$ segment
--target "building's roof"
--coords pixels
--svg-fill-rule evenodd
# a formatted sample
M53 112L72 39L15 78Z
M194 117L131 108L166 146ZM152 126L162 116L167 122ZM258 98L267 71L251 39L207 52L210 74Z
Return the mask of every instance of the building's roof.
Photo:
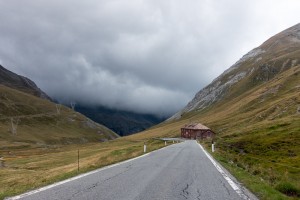
M201 130L211 130L209 128L199 123L194 123L186 125L182 128L188 129Z

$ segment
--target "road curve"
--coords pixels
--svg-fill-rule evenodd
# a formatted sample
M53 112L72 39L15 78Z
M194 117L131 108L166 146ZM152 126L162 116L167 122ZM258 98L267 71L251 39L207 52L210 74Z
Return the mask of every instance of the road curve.
M184 200L188 199L195 200L223 200L250 199L249 194L242 189L238 183L234 183L230 177L226 174L224 175L221 168L216 167L201 148L195 141L186 141L181 143L172 145L163 149L153 152L143 157L126 162L88 174L82 177L67 181L36 191L12 198L10 199L37 200L47 200L51 199L64 200L74 199L77 200L91 200L160 200ZM251 196L251 199L256 197Z

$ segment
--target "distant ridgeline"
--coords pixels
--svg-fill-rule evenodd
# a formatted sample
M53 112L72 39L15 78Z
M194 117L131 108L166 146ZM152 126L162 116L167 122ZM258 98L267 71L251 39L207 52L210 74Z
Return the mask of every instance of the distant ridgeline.
M177 127L180 123L182 127L188 121L199 121L212 128L215 132L214 140L217 145L216 158L238 174L244 174L240 178L262 199L300 199L300 187L299 183L300 177L300 113L300 23L275 35L258 47L248 53L208 85L199 91L191 101L181 110L174 115L162 126L155 131L161 132L170 127ZM182 131L183 136L193 138L196 132L190 128Z
M100 106L96 106L94 107L90 106L76 105L75 110L85 115L91 119L109 128L121 136L124 136L136 133L144 130L161 122L165 120L165 118L156 117L155 115L145 114L140 114L127 111L116 110L107 108Z
M0 64L0 84L4 85L8 87L16 89L21 91L27 93L46 99L51 100L51 98L44 92L39 88L37 86L33 81L23 76L19 75L16 74L8 70L2 66Z
M263 103L268 96L279 94L282 91L286 90L288 86L290 87L295 78L298 74L300 63L300 23L290 28L277 34L269 39L260 46L252 50L245 55L238 61L208 85L199 91L191 101L180 111L171 117L169 120L179 119L184 115L192 111L196 111L198 112L208 110L215 106L230 102L235 98L245 96L253 89L260 86L268 86L261 92L260 101ZM300 88L299 87L299 79L297 84L296 80L293 90ZM294 104L293 107L297 107L297 101L291 100ZM248 102L252 98L246 98ZM296 108L292 108L293 112L295 112ZM287 81L283 81L286 77ZM290 76L291 72L294 75ZM279 104L277 107L280 108ZM278 119L279 115L276 116Z
M49 145L81 143L106 141L119 137L118 135L109 129L68 108L64 106L57 104L31 80L23 76L18 75L6 69L0 65L0 136L1 148L8 148L12 143L16 149L19 146L34 147L38 146Z

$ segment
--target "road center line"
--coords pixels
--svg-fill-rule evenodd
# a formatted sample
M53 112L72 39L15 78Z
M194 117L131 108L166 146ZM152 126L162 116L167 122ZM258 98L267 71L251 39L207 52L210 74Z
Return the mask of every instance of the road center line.
M216 162L207 152L199 143L198 144L200 148L205 154L216 168L221 174L224 178L238 195L243 199L246 200L250 200L250 198L243 193L243 192L234 182L225 172Z

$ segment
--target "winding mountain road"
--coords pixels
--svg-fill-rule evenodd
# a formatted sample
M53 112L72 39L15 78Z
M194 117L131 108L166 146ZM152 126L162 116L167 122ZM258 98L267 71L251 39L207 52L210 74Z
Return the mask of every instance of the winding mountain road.
M9 199L43 200L54 199L65 200L70 199L81 200L88 199L111 200L174 200L178 199L183 200L189 199L194 200L224 200L247 199L257 199L244 188L243 188L210 157L196 141L186 141L181 143L172 145L157 151L144 155L144 156L101 169L52 185L18 196Z

